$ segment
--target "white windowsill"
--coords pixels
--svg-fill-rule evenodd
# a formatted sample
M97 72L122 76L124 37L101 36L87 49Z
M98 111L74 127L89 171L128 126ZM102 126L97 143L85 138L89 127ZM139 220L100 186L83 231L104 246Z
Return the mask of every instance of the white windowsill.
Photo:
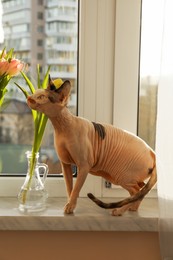
M100 208L87 198L79 198L77 207L75 211L74 215L64 215L63 208L66 202L66 198L49 198L47 202L47 208L44 212L37 214L29 215L25 215L21 214L18 210L18 202L16 198L0 198L0 230L42 230L71 231L139 231L158 232L158 204L157 199L149 198L145 198L142 203L138 211L139 212L126 212L123 216L119 217L115 217L111 216L110 211L106 210ZM115 201L115 199L105 198L104 197L104 201Z

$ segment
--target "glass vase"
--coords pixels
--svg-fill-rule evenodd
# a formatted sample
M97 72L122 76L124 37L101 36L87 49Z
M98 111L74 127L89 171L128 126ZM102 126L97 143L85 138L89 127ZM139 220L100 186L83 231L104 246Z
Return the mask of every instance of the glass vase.
M28 168L26 176L23 184L18 195L19 206L19 210L24 213L30 213L37 212L45 210L46 206L46 201L48 197L48 194L45 188L45 183L48 172L48 167L45 163L38 163L39 153L33 154L29 151L25 153L28 161Z

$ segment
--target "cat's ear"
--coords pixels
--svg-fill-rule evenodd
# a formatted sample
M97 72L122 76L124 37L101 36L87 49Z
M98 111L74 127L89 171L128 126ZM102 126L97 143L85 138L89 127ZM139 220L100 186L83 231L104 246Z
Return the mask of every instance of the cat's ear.
M56 86L54 85L53 81L50 76L50 75L49 73L49 77L47 89L50 90L55 91L56 90Z
M57 87L55 86L53 81L50 76L49 74L49 79L48 83L47 90L50 90L53 95L51 95L50 100L51 98L51 102L58 102L65 103L63 102L67 103L68 98L70 94L71 88L71 84L69 80L66 80L59 88L55 88Z
M71 88L71 84L69 80L66 80L58 89L54 90L56 94L57 92L58 96L58 101L63 102L63 101L67 101L68 98L70 94Z
M55 89L55 92L59 94L62 93L66 96L70 94L71 86L71 84L69 80L66 80L60 87Z

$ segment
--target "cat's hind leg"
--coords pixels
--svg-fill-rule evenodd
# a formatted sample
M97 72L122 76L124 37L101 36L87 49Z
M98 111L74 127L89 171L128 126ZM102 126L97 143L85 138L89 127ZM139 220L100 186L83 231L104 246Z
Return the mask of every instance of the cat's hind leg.
M132 196L139 192L140 190L145 184L144 182L140 182L136 184L131 186L132 187L128 188L128 190L131 196ZM128 210L133 211L137 211L142 201L142 199L141 199L133 203L132 202Z
M128 210L131 211L137 211L139 207L142 200L140 200L142 199L138 200L134 202L128 204L119 208L116 208L112 210L112 215L115 216L119 216L123 215L124 212ZM144 182L140 182L140 183L131 184L125 185L123 185L123 189L124 187L130 194L132 196L139 192L139 191L145 184Z
M112 210L112 216L121 216L123 215L125 211L129 210L130 211L137 211L141 202L141 200L138 200L138 201L131 203L128 204L119 208L116 208Z

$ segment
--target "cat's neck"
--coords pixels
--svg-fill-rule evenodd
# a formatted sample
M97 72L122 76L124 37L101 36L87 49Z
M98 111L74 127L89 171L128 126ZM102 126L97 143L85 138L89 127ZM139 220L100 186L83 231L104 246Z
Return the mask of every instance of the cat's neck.
M73 119L75 116L71 113L67 107L64 107L62 110L58 111L56 116L55 117L51 117L49 118L52 123L55 130L56 131L60 133L61 132L67 131L68 127L69 129L71 124L73 120Z

